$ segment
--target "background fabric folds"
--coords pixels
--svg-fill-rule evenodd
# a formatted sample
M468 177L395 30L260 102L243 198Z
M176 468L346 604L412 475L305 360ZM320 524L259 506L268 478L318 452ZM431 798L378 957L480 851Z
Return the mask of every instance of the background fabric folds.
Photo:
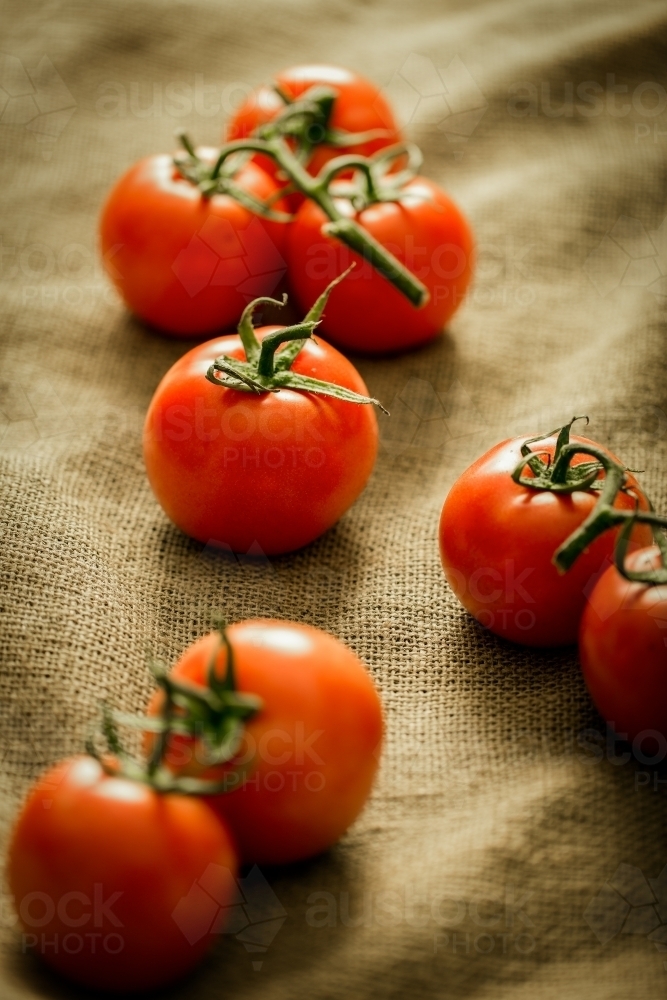
M191 998L434 997L655 999L667 980L667 850L664 772L621 756L589 702L573 650L538 652L506 645L471 622L443 581L436 545L437 517L448 486L479 453L505 437L549 430L581 412L591 415L590 432L638 470L657 507L665 511L667 442L664 317L667 294L667 12L660 2L523 0L382 2L230 0L4 3L0 88L2 206L0 422L1 557L0 800L4 838L29 780L50 762L80 748L102 697L130 711L142 708L150 688L145 646L171 661L223 611L229 619L271 615L311 622L348 642L368 665L383 695L388 741L374 798L343 842L326 856L288 871L262 873L257 906L246 908L261 951L248 951L242 937L227 934L199 974L169 995ZM386 403L380 458L367 490L334 530L302 552L276 559L236 557L189 540L166 522L146 483L139 444L143 414L160 377L190 344L159 337L128 315L104 276L96 254L96 221L102 199L115 178L139 157L172 148L174 128L185 127L200 142L215 144L235 100L281 67L303 61L349 65L387 88L410 135L425 151L425 171L452 194L473 222L479 246L477 280L446 334L424 350L389 359L355 359L372 395ZM71 995L22 953L7 895L1 897L0 994L7 999ZM285 920L272 938L256 928L277 914Z

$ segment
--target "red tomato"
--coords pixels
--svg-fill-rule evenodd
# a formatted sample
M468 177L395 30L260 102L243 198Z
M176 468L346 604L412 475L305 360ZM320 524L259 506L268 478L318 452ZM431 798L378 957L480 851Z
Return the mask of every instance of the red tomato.
M394 287L367 262L337 239L322 234L322 226L329 220L314 202L306 201L299 210L288 236L289 281L301 308L308 309L333 278L342 273L353 260L358 265L341 283L327 308L321 330L341 348L376 354L395 351L417 346L437 336L463 299L471 277L473 241L468 223L453 202L431 181L416 176L403 189L415 197L399 202L381 202L356 213L347 199L335 198L335 204L345 216L353 218L425 284L431 297L424 307L417 309Z
M283 92L295 100L312 86L327 86L338 92L329 124L333 129L357 133L383 129L387 133L362 143L338 147L323 144L315 149L308 164L308 171L314 175L332 158L349 153L369 156L381 149L401 141L401 135L390 107L379 88L363 77L346 69L324 65L306 65L289 68L276 75L275 80ZM286 105L272 87L261 85L239 108L227 126L225 142L249 137L260 125L272 120ZM275 173L275 163L266 157L257 157L263 168Z
M204 375L214 359L223 354L242 359L245 355L238 335L202 343L175 363L159 385L148 410L144 430L144 455L148 477L156 497L171 520L186 533L200 541L229 547L236 552L246 552L255 544L268 556L295 550L317 538L340 518L363 490L376 460L378 434L377 421L371 407L286 388L257 395L209 383ZM291 367L291 371L333 383L367 395L363 381L349 361L319 338L307 341ZM280 327L267 327L255 330L260 339Z
M603 574L592 592L581 621L579 648L583 674L592 698L601 714L623 738L634 739L636 751L647 753L650 745L658 742L662 760L667 753L667 606L667 586L630 582L613 565ZM655 568L660 565L658 548L652 546L628 555L626 566L635 572Z
M508 640L532 646L557 646L576 642L579 624L593 580L611 560L618 529L600 535L565 574L560 574L551 560L556 550L587 517L600 495L592 490L561 494L527 488L512 481L511 475L520 460L524 437L499 443L470 466L453 485L442 508L439 530L441 558L447 580L464 607L485 627ZM634 509L635 498L621 492L614 505L620 509ZM636 544L647 544L651 538L650 528L645 525L636 527ZM539 441L539 452L554 455L556 437ZM632 475L627 478L641 500L642 510L649 505ZM571 464L592 460L588 455L577 455ZM570 442L591 443L585 438L572 436Z
M208 799L230 827L243 861L270 864L285 863L316 855L336 842L360 813L371 789L378 763L383 730L381 704L370 676L353 652L332 636L308 625L279 621L261 620L240 622L226 629L234 654L237 690L261 696L264 707L247 722L241 751L230 764L207 769L203 750L188 737L173 736L164 759L167 765L184 774L216 780L228 779L229 792ZM220 677L226 674L226 654L218 633L211 633L188 648L174 668L172 676L205 686L209 665L217 651L216 668ZM157 714L163 695L156 693L149 707L149 714Z
M79 757L62 762L42 777L32 789L15 826L8 856L8 881L24 932L23 946L37 951L48 964L67 977L90 988L131 992L162 986L187 972L203 956L215 937L210 930L221 907L234 902L236 859L226 827L204 801L178 794L159 794L146 784L107 775L93 757Z
M197 187L178 173L170 155L155 155L138 162L120 179L109 194L100 221L101 249L105 267L128 307L146 322L167 333L195 337L234 326L250 299L273 293L285 272L285 224L267 220L251 212L228 195L217 194L205 199ZM277 190L276 182L255 164L249 162L236 176L236 184L265 203ZM211 150L198 150L201 159L210 161L215 154ZM280 201L272 207L283 212L285 205Z

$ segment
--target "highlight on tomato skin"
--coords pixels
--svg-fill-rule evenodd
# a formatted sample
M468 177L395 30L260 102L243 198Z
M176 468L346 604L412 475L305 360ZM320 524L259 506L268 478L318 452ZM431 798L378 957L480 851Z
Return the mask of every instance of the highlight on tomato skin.
M604 572L591 593L581 621L579 640L580 661L585 682L598 711L619 736L632 742L636 756L645 763L656 763L667 758L667 647L665 626L667 622L667 586L628 581L613 564ZM643 571L660 566L660 553L656 546L651 546L629 554L626 564L630 571Z
M192 737L173 734L164 760L176 773L225 782L227 791L208 799L232 832L242 863L282 864L315 856L335 844L361 812L372 788L378 766L383 735L382 705L369 673L350 648L331 635L312 626L288 621L257 619L230 625L226 631L232 649L238 690L261 697L263 708L247 722L239 753L225 765L208 766L206 747ZM218 633L211 633L187 648L173 669L171 677L199 686L205 685L209 666L215 657L216 675L225 676L228 659ZM159 711L162 696L157 692L148 706L149 717Z
M567 573L560 574L552 560L557 548L582 524L597 503L598 495L594 490L578 490L567 494L536 490L520 485L512 479L526 436L501 442L478 459L455 482L444 501L438 531L441 559L445 575L458 600L484 628L514 643L542 647L576 644L581 618L598 575L612 562L618 528L608 531L596 538ZM648 501L634 476L626 474L633 493L619 493L613 506L630 512L638 502L641 509L648 510ZM652 537L649 525L637 525L633 546L649 545ZM556 437L540 439L539 452L554 457ZM595 444L585 437L571 435L572 443ZM577 455L571 465L590 460L588 455Z
M69 980L94 990L133 993L160 988L184 976L200 961L216 939L214 918L222 906L235 900L237 859L228 828L203 799L176 793L160 794L145 783L108 775L94 757L82 756L63 761L45 773L31 788L13 829L7 860L7 879L22 930L21 949L36 953L48 965Z
M287 226L254 213L229 195L220 193L204 198L199 188L177 172L170 154L149 156L132 166L114 185L103 207L100 220L100 248L105 269L128 308L147 324L169 335L199 337L234 327L250 298L274 293L286 272L285 245ZM234 182L261 202L268 202L279 190L276 181L252 161L241 168ZM196 150L203 163L213 164L217 151L203 148ZM277 211L285 211L286 205L280 199L271 206Z

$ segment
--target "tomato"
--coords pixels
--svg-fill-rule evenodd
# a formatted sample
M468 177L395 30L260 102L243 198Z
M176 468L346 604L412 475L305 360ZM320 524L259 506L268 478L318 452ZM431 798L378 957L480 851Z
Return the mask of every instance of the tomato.
M33 948L55 970L88 988L129 992L159 987L186 973L201 958L214 939L211 928L221 907L234 902L236 859L227 829L206 802L179 794L158 794L149 785L106 774L97 760L84 756L64 761L44 775L31 790L14 829L8 856L8 881L24 932L23 948Z
M168 334L199 336L234 326L246 304L256 296L272 294L285 272L285 224L262 218L225 193L204 198L197 186L179 174L170 155L156 155L137 162L117 183L108 196L100 221L101 249L106 270L129 308L145 322ZM254 163L247 163L235 177L237 185L264 203L277 191L276 181ZM216 154L212 150L198 150L201 159L210 163ZM284 203L278 201L272 208L284 211Z
M336 842L360 813L371 788L378 764L383 729L381 705L370 676L352 651L332 636L308 625L282 621L256 620L231 625L226 631L233 650L238 691L259 695L264 707L247 722L240 751L230 764L207 768L205 751L189 737L172 735L164 762L178 772L211 780L229 779L228 792L208 799L232 830L242 861L273 864L290 862L318 854ZM172 676L202 687L214 656L218 676L225 676L227 656L218 633L212 633L190 646L173 669ZM151 715L158 711L162 697L158 692L148 708Z
M579 640L580 659L585 681L598 710L622 737L636 741L635 748L647 752L649 743L659 743L663 759L667 750L667 586L628 581L611 565L597 582L582 617ZM628 569L636 572L660 566L659 550L652 546L630 554L626 562Z
M471 278L473 241L469 226L456 205L432 182L416 176L405 185L404 191L414 196L401 201L375 203L357 213L343 197L334 198L336 206L346 217L354 219L426 285L431 299L419 310L367 262L334 237L324 235L321 230L327 219L321 208L312 201L306 201L299 210L288 236L288 278L299 305L305 310L315 301L329 282L353 261L358 265L341 283L326 312L321 331L339 347L367 353L386 353L414 347L436 337L462 301ZM334 183L332 193L342 189Z
M588 516L600 496L594 489L580 490L567 494L531 489L514 482L511 475L520 460L524 437L500 442L469 467L453 485L443 504L439 528L440 552L445 575L456 596L480 624L506 639L533 646L556 646L576 642L580 620L594 579L611 560L618 528L598 536L565 574L560 574L551 560L556 550ZM635 496L620 492L614 504L620 509L635 509ZM643 525L636 527L635 543L648 544L651 538L650 527ZM553 456L557 438L540 439L539 452ZM648 509L648 502L630 473L627 478L643 509ZM574 457L572 465L591 460L588 454ZM591 444L586 438L572 436L570 441Z
M288 97L296 99L313 86L323 86L334 89L337 95L329 124L332 129L355 133L380 130L386 133L361 143L342 146L320 145L314 149L308 163L308 171L315 176L323 165L334 157L350 153L369 156L383 148L401 141L401 136L392 111L380 89L362 76L343 68L324 65L304 65L286 69L275 76L275 82ZM287 106L273 87L262 85L239 107L226 128L225 142L249 137L261 125L274 119ZM275 173L275 164L268 157L257 157L263 168Z
M215 358L223 354L240 359L245 356L239 336L228 336L199 345L177 361L161 381L149 407L144 428L144 457L150 485L167 515L181 530L201 542L231 547L234 552L247 552L253 545L269 556L291 551L306 545L332 526L360 495L371 473L377 453L378 429L373 408L287 388L258 395L211 383L204 376ZM364 382L349 361L318 337L317 343L308 339L292 365L291 371L336 384L366 395ZM261 340L281 327L264 327L255 331Z

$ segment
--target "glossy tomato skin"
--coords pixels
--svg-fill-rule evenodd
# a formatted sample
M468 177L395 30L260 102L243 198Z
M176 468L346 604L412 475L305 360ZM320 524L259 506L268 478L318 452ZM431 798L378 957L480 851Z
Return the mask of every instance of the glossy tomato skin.
M520 448L526 437L500 442L468 468L453 485L443 504L439 527L440 555L447 580L462 604L482 625L506 639L531 646L545 647L571 644L577 641L579 623L595 578L611 562L617 530L600 535L565 574L560 574L551 561L556 550L590 513L600 494L578 491L566 495L532 490L513 482L511 474L521 458ZM635 544L644 545L652 538L648 526L636 529ZM620 493L615 506L632 510L636 504L632 496ZM538 442L540 453L554 453L555 437ZM627 476L641 498L640 507L647 509L648 504L633 476ZM589 461L591 457L581 454L574 462ZM571 436L571 442L588 442L586 438Z
M63 761L43 776L31 790L14 828L8 856L8 881L24 931L23 946L34 948L49 965L68 978L95 990L133 992L162 986L183 975L200 960L215 938L209 929L220 906L232 901L237 860L227 828L204 801L176 794L160 795L144 784L106 775L97 761L87 756ZM215 875L217 903L201 888L200 880L210 887Z
M356 404L289 389L257 395L210 384L204 377L209 366L221 353L241 358L245 356L238 336L229 336L200 345L176 362L159 385L148 410L144 430L144 457L149 480L161 507L178 527L196 540L245 553L252 549L271 555L292 551L309 543L333 525L360 495L372 471L377 451L378 429L372 405ZM365 384L350 362L318 337L318 342L307 341L290 370L337 384L367 395ZM278 327L266 327L256 331L260 339Z
M386 202L373 205L357 213L346 199L338 198L334 201L341 213L356 220L425 284L431 299L419 310L407 298L357 254L339 241L322 234L321 227L328 221L321 209L313 202L304 202L288 234L288 279L301 309L308 309L333 278L340 274L354 261L357 266L340 284L327 307L322 326L323 333L339 347L371 354L388 353L415 347L431 340L439 334L463 299L471 279L473 262L473 239L469 225L455 204L430 180L416 177L404 189L415 197L399 202Z
M201 336L235 326L245 305L256 296L272 294L285 274L286 224L264 220L227 195L217 194L207 199L174 169L171 155L156 155L137 162L114 186L103 208L100 223L101 252L107 272L128 307L144 321L165 333L184 336ZM250 162L236 175L237 184L264 202L277 191L277 183L255 164ZM214 152L199 149L202 159L209 161ZM274 207L285 211L285 205L279 201Z
M330 123L331 128L349 132L364 132L381 129L386 133L363 143L334 148L324 144L315 148L308 165L309 172L315 176L331 158L350 153L369 156L383 148L403 140L391 109L380 89L363 77L346 69L324 65L306 65L287 68L275 76L276 82L285 93L295 100L312 86L327 86L338 91ZM261 85L239 108L227 126L225 140L230 141L249 137L258 126L272 120L286 105L271 86ZM276 167L268 157L257 157L263 168L275 173Z
M305 624L268 620L238 622L226 630L234 651L237 689L261 696L265 707L246 723L246 734L239 754L230 767L206 768L203 757L188 738L174 737L166 759L171 766L186 773L221 780L227 775L229 792L209 799L233 833L241 859L248 863L282 864L314 856L335 843L360 813L371 789L379 760L383 728L381 703L368 672L351 650L331 635ZM208 635L188 648L175 666L172 675L198 685L205 685L209 663L218 649L217 670L224 677L227 657L219 648L218 633ZM161 696L158 692L151 702L149 714L156 712Z
M660 743L663 757L667 743L667 649L664 626L667 621L667 586L629 582L612 565L605 572L595 586L582 618L579 639L580 659L585 682L599 712L621 737L637 742L636 747L647 752L649 743ZM657 568L660 554L655 546L631 553L626 560L628 568L635 571Z

